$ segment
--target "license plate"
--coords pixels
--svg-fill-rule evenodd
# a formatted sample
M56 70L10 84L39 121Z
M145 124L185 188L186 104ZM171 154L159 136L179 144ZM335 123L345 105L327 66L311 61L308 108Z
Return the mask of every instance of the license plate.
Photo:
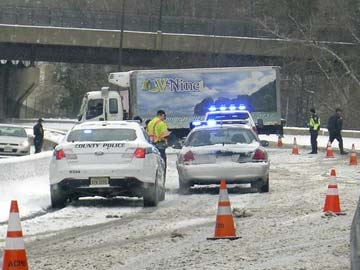
M90 180L90 186L97 186L95 187L102 186L109 186L109 178L107 177L91 177Z
M4 148L4 152L12 152L12 147L8 146L5 146Z
M217 156L216 159L217 162L226 162L231 161L231 156Z
M221 163L222 162L227 162L232 160L232 153L230 152L220 152L220 151L216 153L216 161Z

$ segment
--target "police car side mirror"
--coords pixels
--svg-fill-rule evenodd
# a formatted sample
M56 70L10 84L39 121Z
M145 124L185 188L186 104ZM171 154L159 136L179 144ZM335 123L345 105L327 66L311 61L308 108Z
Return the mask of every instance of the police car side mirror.
M174 149L181 149L183 145L184 144L180 141L176 141L173 146Z
M269 141L265 140L260 140L260 145L264 147L270 146L269 145Z
M181 138L175 141L175 142L172 147L175 149L181 149L184 145L186 138L187 137L182 137L184 138Z

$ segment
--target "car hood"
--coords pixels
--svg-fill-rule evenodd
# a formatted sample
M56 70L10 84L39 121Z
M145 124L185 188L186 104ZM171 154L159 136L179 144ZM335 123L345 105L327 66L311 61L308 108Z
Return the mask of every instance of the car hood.
M25 137L4 136L0 136L0 144L20 144L25 141L29 139Z

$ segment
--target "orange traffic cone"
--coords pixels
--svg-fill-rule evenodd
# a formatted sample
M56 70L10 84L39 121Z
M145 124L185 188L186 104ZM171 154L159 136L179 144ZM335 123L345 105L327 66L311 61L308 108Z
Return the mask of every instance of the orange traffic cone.
M340 202L338 193L337 184L335 183L330 183L328 186L328 190L326 196L323 212L331 212L337 214L341 214L340 206Z
M2 270L28 270L28 266L25 248L21 226L17 201L11 201L10 213L8 223L8 228L7 235L5 243L5 247L3 255L3 263Z
M356 165L358 164L357 159L357 157L355 149L354 144L352 144L352 148L350 152L350 156L349 165Z
M207 238L208 240L227 239L234 240L240 238L236 236L235 228L229 199L225 180L221 180L220 187L217 216L215 230L215 234L213 238Z
M292 150L292 154L297 155L299 155L299 149L297 145L296 138L295 136L294 139Z
M278 147L280 148L283 147L283 144L281 136L278 136L277 148Z
M330 176L336 177L336 170L333 168L332 167L330 174Z
M329 141L327 145L326 153L326 157L329 158L333 158L334 156L333 149L332 149L330 141Z

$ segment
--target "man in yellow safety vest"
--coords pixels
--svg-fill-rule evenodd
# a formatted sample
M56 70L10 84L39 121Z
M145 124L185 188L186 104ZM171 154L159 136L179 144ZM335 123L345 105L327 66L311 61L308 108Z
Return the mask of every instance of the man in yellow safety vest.
M159 151L165 163L165 170L166 168L167 162L166 153L165 151L168 145L168 139L169 133L167 125L164 120L166 119L166 114L164 110L159 110L157 113L156 117L155 117L148 123L147 128L147 132L151 140L157 148Z
M320 128L320 119L316 112L314 108L312 108L311 107L310 112L311 113L308 125L310 130L311 143L312 151L308 154L317 154L318 147L317 146L317 139Z

